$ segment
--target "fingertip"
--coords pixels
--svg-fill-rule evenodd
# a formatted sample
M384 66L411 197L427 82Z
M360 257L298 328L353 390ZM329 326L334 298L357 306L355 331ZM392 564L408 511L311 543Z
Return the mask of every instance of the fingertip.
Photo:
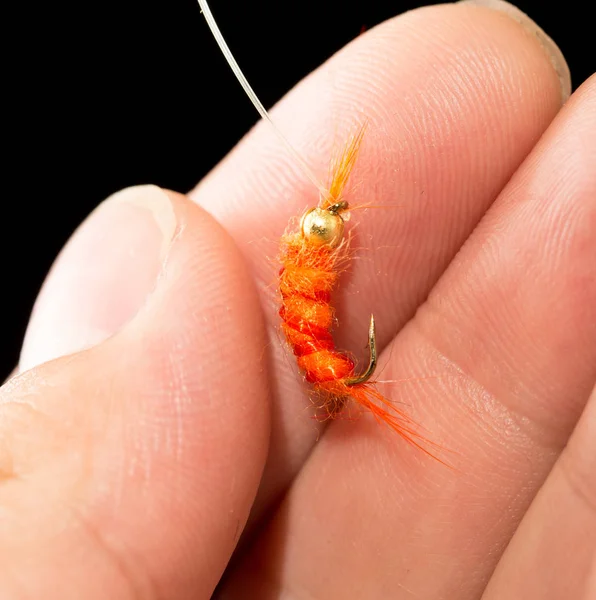
M56 260L37 299L27 330L20 358L20 369L25 370L49 360L88 348L100 343L121 329L136 313L154 288L177 226L171 200L159 187L147 185L127 188L114 194L99 205L77 229Z
M460 0L459 4L466 4L472 6L483 7L506 15L522 26L525 31L535 39L545 52L555 71L560 83L562 103L565 103L571 94L571 77L569 67L562 52L553 39L534 21L525 13L516 6L503 0Z

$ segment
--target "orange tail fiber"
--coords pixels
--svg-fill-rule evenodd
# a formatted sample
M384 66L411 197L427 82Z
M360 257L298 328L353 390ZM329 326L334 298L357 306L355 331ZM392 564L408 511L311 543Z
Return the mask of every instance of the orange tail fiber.
M369 336L371 359L368 369L359 377L355 372L355 363L347 354L336 349L331 332L334 322L334 311L331 305L331 296L340 274L348 260L348 241L344 237L345 216L349 209L348 203L343 199L343 193L355 163L364 133L364 126L350 141L332 166L332 175L327 194L322 196L318 207L308 210L302 217L298 230L287 233L282 237L280 281L281 309L282 329L297 359L297 363L320 398L325 418L336 418L348 401L353 401L361 408L372 413L377 420L385 423L407 441L432 456L420 443L434 445L417 432L415 424L380 393L369 379L376 365L376 356L374 322L372 318Z

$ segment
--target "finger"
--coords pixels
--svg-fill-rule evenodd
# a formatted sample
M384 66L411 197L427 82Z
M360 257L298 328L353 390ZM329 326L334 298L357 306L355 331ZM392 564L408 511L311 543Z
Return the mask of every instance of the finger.
M413 314L496 195L553 118L569 91L568 71L558 49L547 52L536 36L527 33L537 29L528 19L517 22L501 12L461 4L430 7L402 15L361 36L298 86L272 113L275 120L316 174L324 179L334 147L341 146L364 118L369 124L353 177L355 191L347 198L353 204L371 203L385 208L354 213L357 254L338 296L340 326L337 337L338 345L363 357L370 312L376 314L381 348ZM273 425L269 462L256 513L281 491L304 461L319 433L305 411L309 406L304 385L278 335L279 319L274 287L278 267L268 258L277 255L277 241L291 218L318 201L316 190L282 147L268 124L260 124L195 191L192 196L225 226L244 253L261 288L270 331L274 380ZM565 73L563 91L551 60Z
M26 334L20 358L20 369L25 370L49 360L98 344L123 327L134 315L139 306L154 286L168 242L160 244L152 243L158 233L155 220L149 211L140 212L135 205L134 193L141 203L153 197L151 187L139 186L114 195L112 201L102 203L74 234L61 253L48 276L36 301ZM125 203L118 200L122 193L127 194ZM169 240L169 232L165 231L162 239ZM174 219L163 226L171 228Z
M596 595L596 388L578 426L547 480L534 501L507 549L482 599L493 600L503 598L523 598L529 600L556 600L564 598L590 599Z
M108 202L126 204L121 215L132 225L138 217L152 233L145 236L147 255L161 256L161 268L154 285L126 326L106 341L87 350L39 366L12 379L0 392L0 547L0 597L61 598L209 598L229 558L253 502L267 452L268 412L263 356L264 336L257 296L243 261L230 238L206 213L182 197L151 187L126 191ZM129 247L126 231L115 226L121 210L113 206L100 217L111 236L105 240L125 253Z
M466 599L478 598L520 519L562 450L596 380L596 281L593 276L596 251L596 81L593 77L568 103L477 228L412 321L389 348L389 378L406 374L416 380L407 385L385 389L394 401L407 403L413 416L447 451L439 456L456 467L450 470L396 439L370 419L335 423L328 429L289 492L268 531L231 583L230 598L257 595L261 599L281 595L304 597ZM432 372L441 376L423 379Z

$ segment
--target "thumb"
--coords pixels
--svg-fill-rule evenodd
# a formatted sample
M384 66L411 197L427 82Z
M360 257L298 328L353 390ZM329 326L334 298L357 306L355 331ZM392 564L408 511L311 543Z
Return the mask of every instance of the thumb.
M27 329L19 363L19 370L23 371L48 360L78 351L104 341L132 318L153 288L175 233L177 224L171 205L160 189L154 186L138 186L118 192L101 204L97 208L78 229L61 252L44 284L38 297Z
M0 387L0 579L0 597L87 598L209 598L225 566L252 505L267 452L268 428L267 391L263 366L265 339L256 291L233 242L211 217L183 197L150 187L130 189L107 201L77 233L56 264L37 305L22 355L25 366L84 346L88 349L34 367Z

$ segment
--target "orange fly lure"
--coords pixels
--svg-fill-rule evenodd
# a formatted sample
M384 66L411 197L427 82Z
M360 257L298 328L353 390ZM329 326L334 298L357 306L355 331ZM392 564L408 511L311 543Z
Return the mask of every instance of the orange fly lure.
M355 374L356 365L348 354L336 349L332 335L334 316L331 300L339 276L349 258L349 239L345 235L345 222L349 214L350 206L343 196L345 188L356 161L365 130L364 126L354 135L333 165L329 187L322 186L304 161L271 120L268 113L249 84L228 47L205 0L198 1L207 22L221 50L237 78L261 117L271 123L273 129L320 193L320 203L303 214L298 228L283 235L281 246L279 282L281 327L301 369L319 397L324 418L337 418L349 401L372 414L377 420L386 424L408 442L434 457L424 446L436 446L419 433L413 421L379 392L372 379L377 363L377 354L374 316L371 316L368 339L370 355L369 364L362 374Z
M356 375L354 362L348 354L337 350L332 337L332 328L335 320L331 299L339 277L349 257L349 239L345 235L345 221L350 209L343 193L355 163L365 130L364 125L349 142L332 167L330 184L317 207L309 209L303 214L298 228L282 236L279 280L281 328L297 359L298 365L320 399L319 408L323 410L322 418L336 418L350 401L372 414L379 421L384 423L413 445L433 456L420 442L433 445L419 433L413 421L380 393L372 380L377 363L376 337L374 316L371 315L368 338L370 356L367 369Z
M374 372L376 364L376 346L374 320L372 316L369 335L370 361L365 373L355 376L355 363L348 355L336 350L331 331L335 320L331 297L339 277L349 256L349 240L345 236L345 218L349 213L349 203L343 199L343 193L356 159L364 133L364 126L350 142L331 169L332 175L328 193L322 197L318 207L310 209L303 214L298 229L287 233L282 237L280 261L282 265L279 275L279 290L281 298L280 316L282 320L282 329L297 359L298 365L323 400L322 406L327 416L333 418L342 410L345 399L352 398L362 405L366 403L366 398L361 398L360 392L372 388L367 383Z

